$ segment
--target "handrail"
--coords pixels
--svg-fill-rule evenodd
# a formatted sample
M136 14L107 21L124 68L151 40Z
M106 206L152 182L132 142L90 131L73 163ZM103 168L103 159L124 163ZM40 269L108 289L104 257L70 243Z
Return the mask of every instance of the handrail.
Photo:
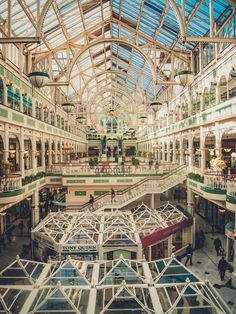
M145 178L130 186L121 191L117 191L116 195L123 195L132 190L138 187L148 181L155 180L161 181L167 179L173 175L173 172L178 172L178 171L186 168L186 166L185 165L181 165L174 169L173 170L172 172L167 174L167 175L161 177L159 176L153 176L145 177ZM110 195L110 193L108 192L101 195L99 196L94 199L94 203L96 203ZM87 202L82 206L80 208L81 211L83 209L90 205L89 202Z
M21 175L15 174L16 175L11 175L7 177L2 177L0 180L0 192L8 192L17 190L21 188L22 186L22 179Z

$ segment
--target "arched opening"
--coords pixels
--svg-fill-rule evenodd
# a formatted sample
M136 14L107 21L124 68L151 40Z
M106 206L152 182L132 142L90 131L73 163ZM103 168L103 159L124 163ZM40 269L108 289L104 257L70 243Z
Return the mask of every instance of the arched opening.
M193 139L193 156L192 154L193 161L193 165L194 167L199 168L200 166L200 159L201 155L200 148L200 137L198 136L194 136Z
M26 138L25 140L24 138L24 169L27 170L32 169L32 160L33 156L32 153L33 155L32 148L32 143L30 138Z
M231 171L226 171L231 174L236 174L236 128L232 128L225 131L222 136L221 146L222 148L222 158L225 162L227 166L227 168Z
M220 102L223 102L227 100L227 81L225 76L222 76L219 83L219 88Z
M205 88L203 94L203 106L204 110L205 110L210 107L210 96L208 88Z
M0 77L0 104L3 105L4 105L4 84L2 79Z
M211 107L215 105L216 103L216 85L215 83L211 83L210 90L210 95L209 106Z
M183 147L182 145L183 149L183 155L184 153L183 158L183 163L187 165L188 165L189 161L189 153L188 146L189 148L188 141L185 137L183 140Z
M49 149L49 144L47 140L44 144L45 156L45 166L48 166L49 164L49 152L50 154Z
M175 156L176 159L176 163L179 164L180 164L180 141L178 140L177 139L175 143L175 147L174 150L175 148L176 158Z
M199 112L200 112L200 108L201 104L200 94L199 93L195 93L197 94L193 96L192 103L192 113L193 115Z
M236 96L236 70L235 73L232 71L231 71L228 82L229 95L229 99L230 99Z
M21 167L23 167L23 165L20 165L20 143L18 139L19 138L13 135L10 135L9 140L9 160L12 165L12 170L13 172L17 172L21 170Z
M36 119L42 120L42 108L41 104L40 104L37 102L36 101L35 114Z
M12 84L8 83L10 84L7 84L7 105L11 108L13 109L14 107L14 92Z
M15 110L21 111L20 110L20 105L21 101L20 90L18 89L16 89L14 95L14 106L13 106Z
M207 134L205 140L205 167L206 169L210 169L211 167L211 159L212 159L216 157L215 144L216 142L215 135L211 132Z
M41 155L42 147L42 143L40 139L39 138L36 142L36 151L35 155L36 161L36 165L37 167L41 167L42 165L42 153Z
M52 160L52 164L56 163L55 162L55 157L56 153L55 142L53 141L51 145L51 154L52 158L51 156Z

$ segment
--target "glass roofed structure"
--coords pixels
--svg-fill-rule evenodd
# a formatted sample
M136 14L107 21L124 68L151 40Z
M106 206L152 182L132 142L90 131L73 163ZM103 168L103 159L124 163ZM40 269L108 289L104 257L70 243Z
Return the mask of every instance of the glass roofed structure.
M187 313L220 313L231 314L230 310L209 282L201 280L173 257L148 263L144 260L128 260L120 256L117 260L96 262L77 261L70 258L62 262L56 262L50 260L46 263L33 262L17 257L15 261L2 271L0 277L0 313L22 314L27 313L76 313L80 314L87 313L135 313L163 313L176 313L183 310Z
M193 222L193 218L185 214L169 203L154 211L143 204L133 210L92 213L91 211L79 212L73 212L67 211L56 213L51 213L43 220L42 220L32 232L32 238L34 242L35 250L35 257L39 259L46 258L50 255L62 259L69 255L74 258L81 259L88 259L92 260L99 257L101 259L118 256L125 253L128 257L142 258L143 253L147 254L147 259L153 259L151 252L154 248L157 242L168 241L175 245L172 238L172 234L181 233L185 233L189 235L176 248L176 252L182 250L188 243L191 233L191 226ZM168 256L168 251L163 256Z

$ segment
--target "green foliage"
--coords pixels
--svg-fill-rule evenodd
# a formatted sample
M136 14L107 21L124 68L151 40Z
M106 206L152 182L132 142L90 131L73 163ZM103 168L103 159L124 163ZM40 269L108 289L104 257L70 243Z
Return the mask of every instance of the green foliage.
M192 172L188 174L188 178L195 181L202 183L204 183L204 176L199 175L201 174L192 173Z
M90 158L89 161L89 166L92 167L96 166L98 163L98 158L96 157L92 158Z
M44 172L40 172L35 175L26 176L25 178L22 178L22 185L25 185L33 182L34 181L35 181L45 176L45 173Z
M139 159L138 159L134 157L132 157L131 161L133 166L134 165L136 165L134 166L139 165L140 162Z

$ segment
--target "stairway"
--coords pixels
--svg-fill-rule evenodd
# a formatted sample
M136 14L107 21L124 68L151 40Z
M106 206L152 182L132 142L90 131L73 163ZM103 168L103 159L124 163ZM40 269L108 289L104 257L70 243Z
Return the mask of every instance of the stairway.
M184 164L174 169L168 174L162 177L155 176L147 177L133 185L130 186L122 191L116 192L115 199L111 203L111 197L110 193L104 194L96 198L92 208L91 204L86 203L81 207L78 209L82 211L89 209L93 211L101 211L110 208L115 209L122 208L130 203L147 194L155 193L160 194L166 191L182 182L186 180L187 174L187 168ZM73 208L67 208L70 210Z

